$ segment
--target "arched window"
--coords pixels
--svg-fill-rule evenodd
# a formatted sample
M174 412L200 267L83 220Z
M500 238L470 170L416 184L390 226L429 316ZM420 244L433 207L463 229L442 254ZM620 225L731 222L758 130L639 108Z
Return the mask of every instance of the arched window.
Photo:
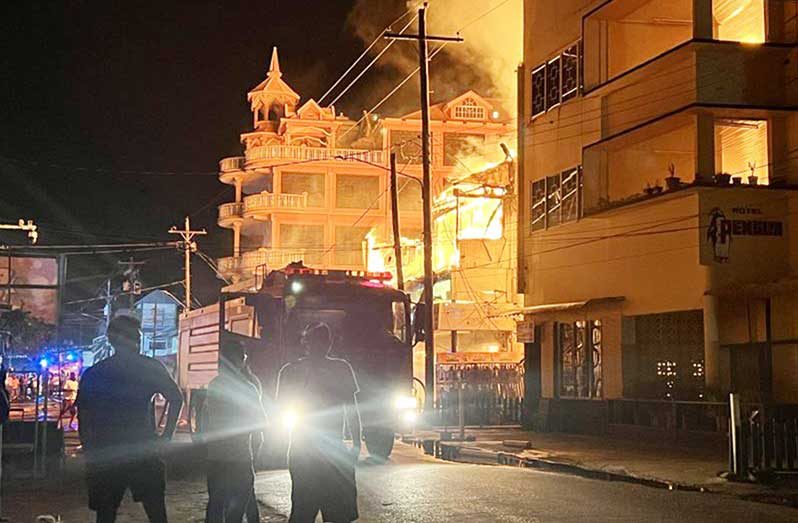
M468 98L459 105L454 108L454 118L464 120L485 120L485 108L477 104L475 100Z

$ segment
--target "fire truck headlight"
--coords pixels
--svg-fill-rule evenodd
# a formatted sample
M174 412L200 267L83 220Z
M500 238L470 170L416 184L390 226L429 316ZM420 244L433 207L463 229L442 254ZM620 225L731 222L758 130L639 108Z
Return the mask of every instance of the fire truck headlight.
M292 409L289 409L282 413L282 419L283 425L286 429L290 431L294 428L296 424L298 419L298 415L296 411Z
M301 292L303 289L303 284L299 281L293 281L290 288L292 293L296 294L297 293Z
M418 406L415 398L411 396L405 395L398 395L395 399L394 405L397 410L407 410L414 409Z

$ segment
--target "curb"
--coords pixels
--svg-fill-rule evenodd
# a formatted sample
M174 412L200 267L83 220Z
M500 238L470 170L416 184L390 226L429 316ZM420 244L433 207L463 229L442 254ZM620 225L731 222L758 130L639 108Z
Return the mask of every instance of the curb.
M403 438L402 441L424 451L425 454L446 461L480 464L491 464L529 468L578 476L590 479L624 482L662 489L701 492L711 492L708 488L687 484L683 484L656 479L636 477L631 475L613 472L545 459L524 457L513 453L492 451L467 446L456 443L444 442L431 438Z

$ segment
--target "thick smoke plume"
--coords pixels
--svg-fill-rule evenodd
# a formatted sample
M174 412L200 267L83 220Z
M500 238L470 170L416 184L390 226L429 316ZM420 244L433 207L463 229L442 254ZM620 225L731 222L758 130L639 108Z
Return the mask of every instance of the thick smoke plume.
M453 97L471 88L486 96L501 98L507 110L514 113L516 106L516 69L522 58L523 24L523 0L430 0L427 18L428 33L436 35L453 35L459 31L465 42L449 44L430 64L433 101ZM349 18L349 26L356 35L368 45L383 28L405 10L417 10L419 2L407 2L403 0L357 0ZM418 65L416 46L410 42L398 41L380 60L382 80L374 81L371 75L369 81L374 92L384 94ZM407 87L397 94L397 99L390 107L411 110L418 108L417 95L413 96L412 88L417 89L417 82L409 82ZM391 27L396 32L410 20L411 15ZM407 31L415 34L417 26L414 22ZM375 54L384 46L381 42L372 50ZM430 43L430 52L440 44Z

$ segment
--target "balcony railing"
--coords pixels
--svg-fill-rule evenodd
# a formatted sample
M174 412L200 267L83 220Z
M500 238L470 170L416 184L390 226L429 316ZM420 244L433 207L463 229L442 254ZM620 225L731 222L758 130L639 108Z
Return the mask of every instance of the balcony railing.
M245 153L247 162L262 160L315 160L319 161L352 160L359 160L372 163L383 164L385 157L382 150L349 149L274 145L250 147Z
M244 272L254 272L257 268L265 265L268 270L279 269L293 262L303 260L306 254L304 250L262 248L255 251L246 252L242 254L241 259L240 270Z
M219 163L220 172L230 172L242 170L244 167L245 157L229 157L221 160Z
M243 210L243 202L235 202L231 203L227 203L223 204L218 207L218 222L221 226L222 222L227 222L231 220L242 218Z
M284 249L260 248L256 250L242 253L238 258L232 257L226 257L218 259L218 264L219 272L226 276L235 273L241 273L247 275L254 274L256 270L262 267L268 270L280 269L293 262L304 260L306 254L306 250L288 249Z
M243 211L244 215L249 217L266 212L271 212L278 209L286 210L298 210L307 208L308 193L297 194L277 193L262 192L258 194L245 197L243 201Z

